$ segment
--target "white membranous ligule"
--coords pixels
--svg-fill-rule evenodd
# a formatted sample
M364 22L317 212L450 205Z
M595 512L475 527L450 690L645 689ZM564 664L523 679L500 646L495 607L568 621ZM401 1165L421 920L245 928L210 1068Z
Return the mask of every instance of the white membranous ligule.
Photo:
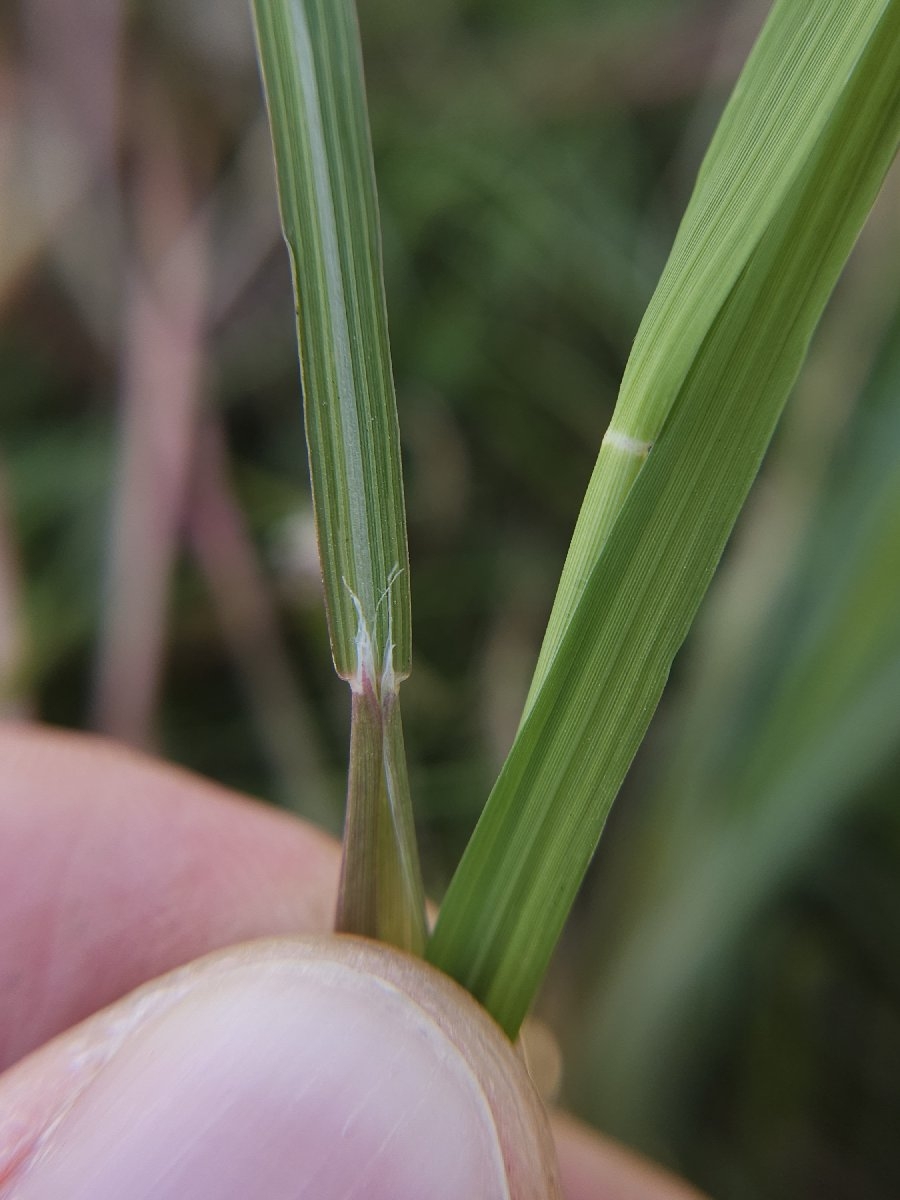
M345 578L341 579L349 594L357 615L357 631L354 639L357 656L356 669L348 681L353 692L362 693L368 688L373 689L382 701L389 696L397 694L402 676L398 677L394 668L393 657L395 646L393 639L393 615L389 600L392 586L403 573L403 569L396 563L388 576L387 584L380 596L371 619L367 619L362 603ZM374 635L382 606L387 602L388 625L380 672L376 668Z

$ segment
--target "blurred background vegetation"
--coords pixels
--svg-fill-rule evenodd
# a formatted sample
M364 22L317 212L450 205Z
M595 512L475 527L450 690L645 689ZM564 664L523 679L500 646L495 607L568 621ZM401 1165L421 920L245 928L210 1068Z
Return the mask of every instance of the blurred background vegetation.
M0 11L0 698L4 714L107 732L340 830L349 703L330 667L307 486L288 267L278 231L269 149L245 0L15 0ZM900 185L895 172L826 315L795 398L615 812L540 1002L565 1051L563 1098L579 1111L722 1197L880 1200L900 1195L900 602ZM512 737L567 543L638 321L664 261L707 139L768 5L749 0L362 0L361 11L382 215L390 318L405 454L416 650L403 708L429 888L441 895Z

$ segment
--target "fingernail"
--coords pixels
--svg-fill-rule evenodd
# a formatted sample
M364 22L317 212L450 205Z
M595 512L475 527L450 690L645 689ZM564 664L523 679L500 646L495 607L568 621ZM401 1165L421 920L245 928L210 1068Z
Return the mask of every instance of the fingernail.
M338 963L266 963L240 966L203 981L133 1031L47 1133L13 1190L16 1200L420 1200L499 1200L508 1196L502 1154L488 1102L465 1059L427 1014L390 984Z

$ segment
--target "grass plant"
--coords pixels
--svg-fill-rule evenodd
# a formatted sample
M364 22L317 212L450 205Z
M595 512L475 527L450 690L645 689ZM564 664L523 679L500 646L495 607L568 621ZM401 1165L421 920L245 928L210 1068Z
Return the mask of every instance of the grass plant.
M515 1026L616 789L615 737L637 739L643 719L623 670L664 671L679 631L645 597L689 598L687 536L711 537L728 514L698 507L709 460L783 391L793 355L820 299L805 301L827 246L862 195L846 156L876 149L896 102L868 105L865 79L894 4L780 4L737 84L768 8L750 0L446 0L359 4L366 104L352 7L299 5L314 69L297 74L292 5L259 6L277 36L268 64L285 95L276 135L286 221L298 261L306 387L318 518L332 513L327 620L298 401L296 327L249 5L103 2L90 31L68 0L46 0L39 21L14 3L0 23L0 391L0 705L6 718L32 718L120 739L339 832L346 798L348 741L354 774L341 924L420 949L425 942L401 737L405 739L426 888L442 900L492 788L495 792L429 950ZM900 1151L891 1118L899 1108L900 645L897 546L899 173L890 174L811 342L809 355L610 816L535 1003L564 1046L561 1102L718 1195L751 1200L830 1194L872 1200L900 1193ZM651 558L649 495L667 497L674 549L632 594ZM744 327L731 364L783 369L766 398L724 367L727 324ZM768 306L753 299L768 255L773 332L764 353L755 328ZM794 211L802 260L783 275L776 245ZM399 407L411 572L399 506L393 378ZM574 628L592 665L555 675ZM600 456L555 607L552 597L598 452ZM673 454L691 410L698 419L691 461ZM827 155L836 180L828 200L810 182ZM367 498L348 484L357 463L374 484ZM381 252L395 370L388 371ZM371 686L348 693L362 657ZM307 164L315 108L320 158ZM388 641L395 687L382 686ZM666 491L659 459L682 480Z
M895 155L900 131L900 4L895 0L778 0L722 115L665 270L640 327L571 545L518 733L450 887L427 945L397 696L411 663L409 588L398 434L380 260L380 238L356 18L351 0L254 0L256 31L273 137L283 224L293 270L313 494L334 661L353 691L350 768L339 928L383 937L417 951L468 987L513 1038L533 999L620 786L657 706L671 666L698 609L799 371L814 329Z

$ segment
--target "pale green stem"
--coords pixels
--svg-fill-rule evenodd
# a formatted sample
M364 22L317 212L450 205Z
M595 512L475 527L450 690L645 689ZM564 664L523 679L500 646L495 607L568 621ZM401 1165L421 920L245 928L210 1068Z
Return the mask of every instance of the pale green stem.
M376 938L421 955L426 937L424 894L417 852L405 759L399 699L395 688L380 689L379 682L365 674L352 692L350 764L340 886L336 930Z

